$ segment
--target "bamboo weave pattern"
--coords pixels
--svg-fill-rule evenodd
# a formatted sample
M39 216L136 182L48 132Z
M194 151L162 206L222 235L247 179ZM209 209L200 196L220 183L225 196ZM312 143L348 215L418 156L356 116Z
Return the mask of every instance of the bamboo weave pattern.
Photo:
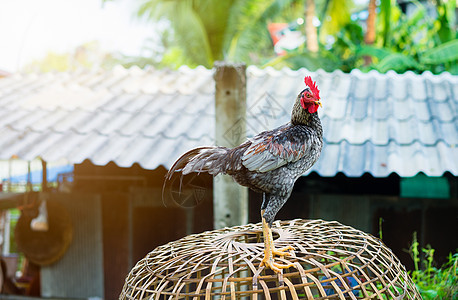
M404 267L391 251L378 238L334 221L312 220L276 221L272 227L275 245L278 248L290 245L295 248L288 257L277 257L276 261L282 263L294 262L295 268L284 269L281 274L276 274L272 271L259 266L264 254L261 224L252 224L211 231L192 235L156 248L136 264L127 277L119 299L321 299L422 299Z

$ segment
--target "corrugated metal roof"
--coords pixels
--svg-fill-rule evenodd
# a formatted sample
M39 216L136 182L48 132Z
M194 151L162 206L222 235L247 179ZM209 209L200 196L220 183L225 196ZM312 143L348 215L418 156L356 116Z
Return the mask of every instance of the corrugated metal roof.
M176 71L117 67L111 71L55 73L10 76L0 80L0 159L10 159L13 155L29 161L39 156L48 162L64 158L74 165L88 159L97 165L104 165L112 161L125 168L137 163L146 169L154 169L161 165L169 168L177 157L190 148L214 143L214 84L212 71L201 67L194 69L183 67ZM325 144L321 158L311 170L323 176L333 176L340 171L349 176L359 176L366 172L378 177L384 177L393 172L405 177L422 172L430 176L440 176L446 171L458 176L458 77L449 74L433 75L427 72L421 75L371 72L365 74L355 70L348 74L337 71L330 73L322 71L261 69L249 66L247 70L247 135L251 136L258 132L278 126L289 120L291 108L297 94L302 88L304 75L310 75L316 80L321 91L323 106L319 111L323 123Z

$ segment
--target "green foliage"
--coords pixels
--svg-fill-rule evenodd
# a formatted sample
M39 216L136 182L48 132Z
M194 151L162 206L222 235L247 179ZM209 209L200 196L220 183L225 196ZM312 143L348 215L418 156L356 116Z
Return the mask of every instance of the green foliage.
M352 53L355 57L352 67L360 68L364 70L375 69L383 73L393 69L400 74L408 70L419 72L427 70L437 73L448 71L453 74L458 74L458 42L453 24L450 17L452 9L450 4L440 4L436 6L438 16L444 16L437 19L431 19L423 5L416 2L416 9L410 16L404 15L394 1L390 0L381 1L381 9L378 21L378 32L383 34L377 35L375 45L371 46L354 43ZM357 60L364 56L372 56L372 64L365 67L361 65L361 60ZM448 33L440 37L440 31ZM343 27L344 31L349 29Z
M392 1L390 0L381 0L381 5L380 16L383 21L382 23L383 29L383 45L385 48L388 44L389 40L390 27L391 23L390 21L391 19Z
M318 69L322 69L326 71L330 72L341 67L341 64L337 57L328 51L320 51L320 53L313 53L301 50L297 51L296 50L290 52L283 56L280 56L262 66L263 67L271 66L280 67L292 67L297 69L301 67L305 67L309 70L314 71Z
M458 39L456 39L437 46L421 54L420 61L426 64L441 64L451 62L458 60Z
M246 49L247 45L238 48L239 44L243 43L242 38L245 35L249 35L256 40L256 35L252 35L252 33L267 31L265 26L267 23L262 21L264 12L273 4L274 0L251 0L249 1L236 1L230 10L228 26L228 33L226 36L226 43L228 51L228 59L233 60L238 56L237 50ZM260 24L262 28L258 28Z
M272 57L273 53L273 46L271 42L270 35L267 29L268 24L280 11L284 10L286 6L293 5L294 0L285 0L281 1L277 0L245 0L241 1L235 1L230 11L225 44L225 59L231 61L240 61L249 62L253 64L260 64L267 57Z
M389 70L393 70L397 72L403 72L407 70L422 69L421 65L412 57L401 53L394 53L388 55L381 59L379 63L375 64L374 68L380 72L385 74Z
M350 22L342 28L340 32L336 35L336 41L330 51L334 54L341 63L341 65L339 68L345 72L350 72L354 68L358 67L363 68L363 52L368 50L362 43L364 40L364 33L360 25L355 22Z
M230 6L232 1L227 1L219 2L208 0L171 0L167 1L155 0L148 0L143 2L138 12L138 17L144 17L155 22L159 22L164 19L169 20L172 27L174 37L172 47L180 47L182 54L181 59L187 64L194 66L197 65L211 66L214 60L221 59L221 50L224 38L224 32L227 21L226 13Z
M371 67L381 72L385 72L389 70L394 70L401 73L410 70L421 72L426 70L430 70L436 74L445 70L455 74L458 55L458 45L454 28L454 24L450 23L452 7L450 4L438 3L436 7L438 18L434 20L430 18L426 9L422 4L414 1L417 7L415 11L409 16L402 13L397 5L390 0L382 1L379 28L384 33L377 36L376 45L379 48L391 53L383 57L376 55L368 54L377 59Z
M286 67L297 69L304 67L311 70L322 69L329 71L340 69L347 73L356 68L366 71L374 69L383 73L392 70L400 73L410 70L420 73L427 70L437 73L447 71L453 74L458 74L458 45L455 15L456 1L436 1L434 13L428 12L425 6L416 0L411 1L417 8L408 15L403 13L395 0L379 0L376 21L376 39L374 45L364 45L364 24L350 19L355 5L353 0L316 0L316 11L321 22L318 31L320 46L318 53L309 53L304 45L279 57L275 56L271 39L267 27L270 22L278 22L289 23L305 15L306 0L230 0L224 1L202 0L143 0L137 15L157 23L168 21L170 29L160 33L167 37L162 39L163 51L152 51L149 58L126 58L126 65L151 63L157 66L176 68L183 64L193 67L200 65L211 68L216 60L240 61L261 66ZM303 26L296 28L305 33ZM359 11L367 7L358 7Z
M295 69L303 67L312 70L320 68L328 71L338 69L348 72L355 68L367 71L374 69L382 73L392 70L401 73L410 70L418 73L429 70L436 74L445 71L458 75L458 42L454 25L454 5L448 3L438 3L436 7L438 19L431 19L425 7L421 4L414 1L416 8L413 13L408 16L402 13L395 0L381 0L380 5L380 12L377 18L377 36L374 45L367 45L363 44L364 36L363 29L359 23L352 21L340 24L341 29L333 35L335 40L330 46L321 44L319 53L313 54L307 53L306 49L301 48L290 52L284 57L274 59L265 65L280 67L289 67ZM324 24L320 34L320 41L323 42L326 33ZM367 57L371 57L371 63L367 65Z
M449 41L456 38L455 25L456 20L455 19L456 0L451 0L447 1L438 1L439 3L437 8L438 16L437 23L441 25L438 31L438 35L442 43Z
M326 0L326 8L321 18L323 23L320 29L320 42L324 44L326 41L326 36L330 35L334 35L338 33L342 27L346 26L350 21L350 14L351 10L354 6L353 1L347 0Z
M224 60L254 62L260 61L264 53L270 57L274 53L267 27L268 22L273 19L294 4L298 0L229 0L225 1L203 0L145 0L138 11L138 16L146 18L154 22L159 22L164 19L170 22L173 38L166 50L165 57L174 58L192 67L201 65L211 68L215 60Z
M396 54L391 51L385 48L381 48L369 45L362 45L356 49L355 55L359 57L367 56L371 56L379 61L384 59L384 58L393 54Z
M424 258L421 258L421 254L419 248L419 244L417 240L416 232L414 232L412 245L410 247L409 252L414 262L415 270L411 272L412 279L416 285L424 300L441 300L458 299L458 253L453 254L449 253L448 262L439 269L433 266L434 256L435 250L429 245L425 248L421 249Z

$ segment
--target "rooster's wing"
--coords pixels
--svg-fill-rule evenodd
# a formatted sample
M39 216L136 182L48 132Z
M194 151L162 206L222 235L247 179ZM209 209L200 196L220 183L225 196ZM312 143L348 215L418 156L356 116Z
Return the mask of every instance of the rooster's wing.
M295 162L307 156L311 147L311 140L313 133L311 129L305 126L295 125L288 123L274 130L263 132L249 140L251 144L242 155L242 164L251 171L262 172L267 172L278 168L292 162Z

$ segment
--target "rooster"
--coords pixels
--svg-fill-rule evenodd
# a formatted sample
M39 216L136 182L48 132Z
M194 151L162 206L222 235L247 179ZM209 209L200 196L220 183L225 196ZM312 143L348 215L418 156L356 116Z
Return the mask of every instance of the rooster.
M320 155L323 143L323 135L321 123L317 113L318 109L321 105L319 91L315 82L307 75L304 80L306 88L299 93L294 104L291 116L291 121L275 129L262 132L235 148L230 148L214 146L199 147L186 152L175 162L166 175L166 181L171 179L174 172L181 171L184 175L194 172L207 172L212 175L225 174L232 176L236 182L264 195L261 207L262 226L265 248L261 266L265 266L276 272L281 272L281 269L292 267L294 264L278 264L273 257L290 255L289 251L294 249L290 246L278 250L274 246L271 227L276 214L289 198L296 180L316 162Z

